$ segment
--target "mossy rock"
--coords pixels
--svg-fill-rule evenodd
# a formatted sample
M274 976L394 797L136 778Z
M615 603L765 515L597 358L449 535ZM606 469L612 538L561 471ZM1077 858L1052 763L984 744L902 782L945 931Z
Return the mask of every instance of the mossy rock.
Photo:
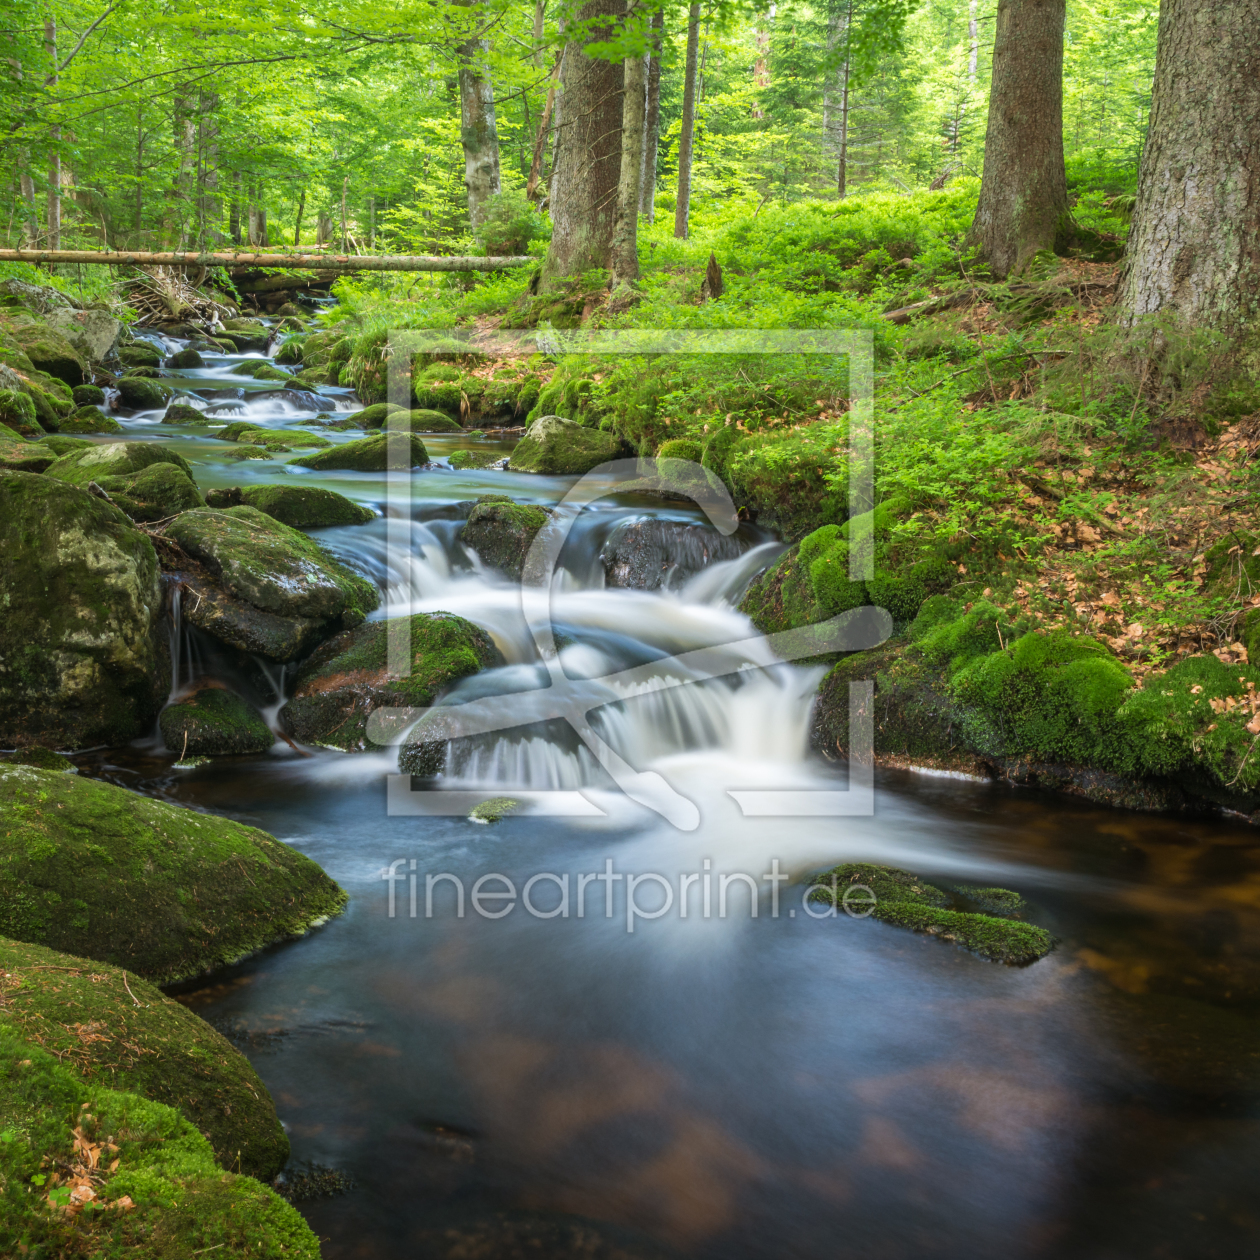
M330 440L318 434L287 430L278 430L256 425L250 422L240 421L231 424L213 435L217 440L232 441L247 445L263 447L268 450L283 453L295 448L327 449L333 445Z
M1052 935L1040 927L1008 917L954 908L955 902L948 894L904 870L865 863L845 863L815 878L811 900L833 905L843 913L845 908L856 917L873 917L887 924L938 937L995 962L1024 966L1039 960L1052 951L1056 942ZM1021 910L1023 900L1008 890L979 890L991 906Z
M414 433L463 433L464 429L459 423L438 411L430 409L414 409L409 412L408 419L409 430ZM405 427L397 421L391 421L394 426Z
M460 413L464 392L458 381L426 381L422 379L414 383L413 396L417 406L422 409L434 409L456 415Z
M209 1139L217 1161L252 1176L271 1181L287 1161L290 1146L267 1089L247 1059L205 1021L143 979L120 968L0 937L0 987L5 999L0 1008L0 1022L27 1043L53 1054L85 1082L121 1088L174 1108Z
M4 1238L19 1238L29 1256L124 1255L131 1260L170 1260L221 1251L224 1255L319 1260L319 1242L296 1209L252 1177L225 1172L215 1161L213 1148L197 1127L173 1108L131 1092L84 1080L44 1050L24 1042L12 1028L0 1027L0 1130L7 1138L0 1146L0 1178L9 1190ZM86 1147L101 1157L93 1181L49 1170L69 1167ZM74 1186L89 1186L94 1208L67 1211L61 1205L89 1192Z
M164 377L165 373L161 368L149 366L139 366L130 368L123 372L120 379L137 379L158 380Z
M699 464L703 460L704 448L701 443L687 439L675 439L664 442L658 449L656 454L657 460L666 460L671 459L688 461Z
M31 371L26 380L26 391L35 405L37 420L43 429L55 432L61 420L75 409L70 387L61 381L46 374Z
M310 529L362 524L374 519L374 512L331 490L313 486L285 484L268 484L244 487L239 490L240 501L296 529Z
M134 521L153 522L167 519L187 510L203 506L202 495L190 477L174 464L158 463L149 466L136 473L95 478L96 484L109 495L110 501L119 507Z
M0 768L0 935L123 966L160 985L174 983L226 966L274 942L298 935L342 909L347 896L313 861L255 828L148 798L99 781L8 764Z
M509 816L519 808L520 802L512 798L506 797L495 797L482 802L473 808L467 816L470 821L485 825L494 824Z
M76 451L88 449L95 444L85 438L56 434L50 434L41 439L40 445L49 449L59 457Z
M179 369L192 369L205 367L205 360L196 349L187 348L170 356L166 360L165 367Z
M450 467L458 470L473 469L483 469L501 461L504 457L501 452L464 449L453 452L448 459Z
M186 553L208 566L228 593L262 610L279 616L310 619L349 628L359 624L380 603L376 586L344 565L312 539L251 506L242 505L222 510L204 508L180 514L167 528L166 532Z
M368 623L321 646L299 671L290 700L281 711L280 722L287 732L302 742L356 751L377 747L367 739L367 720L373 710L382 707L428 707L444 687L458 679L503 662L501 656L485 630L451 613L430 613ZM402 677L388 673L388 647L392 636L401 636L404 647L410 641L410 671Z
M85 406L77 409L69 416L59 420L58 431L65 434L88 433L103 433L110 434L123 432L123 428L117 421L94 406Z
M117 507L55 477L18 472L0 473L0 604L5 610L0 626L0 743L9 746L48 738L64 747L122 744L138 736L155 717L167 684L155 634L161 606L157 557L152 544Z
M71 387L91 382L91 374L84 359L68 340L41 320L19 320L12 325L12 335L35 368L59 380Z
M202 427L216 423L215 418L208 416L204 411L185 403L173 402L168 405L165 413L162 418L161 423L171 425L175 424Z
M48 748L38 745L33 745L15 751L7 757L7 761L12 764L32 766L42 769L66 773L78 773L78 767L71 759Z
M160 351L150 343L143 341L135 341L119 347L117 355L123 365L128 367L137 366L160 367L162 363L162 356Z
M260 333L230 330L219 335L219 340L229 342L236 353L266 353L270 343L270 334L265 330Z
M290 365L300 365L304 362L303 337L290 337L279 347L274 357L275 362Z
M525 561L536 534L550 519L550 512L542 507L518 504L505 496L486 495L478 499L459 535L460 541L477 552L483 563L500 570L513 580L521 581Z
M133 410L163 410L173 396L173 390L151 379L123 376L117 383L120 399L124 405Z
M165 708L159 717L159 726L166 748L183 756L211 756L252 754L266 752L276 740L258 710L237 694L218 686L204 686Z
M156 443L119 442L92 446L62 457L48 471L50 476L55 479L83 486L104 476L128 476L160 463L173 464L192 481L192 470L186 460L175 451Z
M429 462L428 453L421 439L413 434L392 436L387 433L381 433L290 460L290 464L317 470L330 470L343 469L370 472L382 472L392 468L404 468L422 466Z
M408 408L388 403L377 403L344 417L341 422L346 428L355 427L366 430L382 428L389 414L395 411L408 412Z
M232 369L232 375L244 376L259 380L264 380L288 382L292 380L292 376L264 360L256 363L243 363Z
M94 384L87 384L72 387L72 399L76 407L93 406L104 406L106 401L105 392L101 387Z
M0 424L23 436L38 436L42 429L37 420L35 404L27 393L14 389L0 389Z
M822 622L850 609L867 605L868 597L865 583L849 578L849 547L836 525L828 525L810 534L751 585L740 607L763 633L772 633Z
M288 447L270 447L242 445L225 448L222 452L215 452L219 460L226 462L238 462L254 460L267 460L278 454L288 453Z
M509 464L510 470L551 475L582 475L601 464L616 459L624 453L623 443L614 434L587 427L551 414L535 421L513 450Z
M0 425L0 471L17 471L36 474L43 472L54 463L57 457L55 452L43 442L29 442L9 429Z

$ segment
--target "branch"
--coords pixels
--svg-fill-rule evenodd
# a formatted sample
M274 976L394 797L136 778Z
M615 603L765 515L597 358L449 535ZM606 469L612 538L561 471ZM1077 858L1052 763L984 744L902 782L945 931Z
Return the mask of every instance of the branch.
M62 73L82 48L86 40L101 23L105 21L108 16L118 8L120 4L112 4L86 29L71 52L56 70L58 74Z

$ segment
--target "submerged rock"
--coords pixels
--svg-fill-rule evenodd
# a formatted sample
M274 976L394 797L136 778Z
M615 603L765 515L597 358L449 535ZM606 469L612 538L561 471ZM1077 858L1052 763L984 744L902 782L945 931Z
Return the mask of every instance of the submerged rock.
M574 421L552 415L539 417L529 428L512 453L509 465L510 470L551 475L581 475L601 464L617 458L624 453L623 442L613 434L597 429L588 428Z
M600 558L604 567L607 587L646 590L658 590L674 575L684 578L700 571L712 563L737 559L745 551L745 545L736 535L724 536L712 528L667 520L629 521L615 529L602 549Z
M891 925L933 935L993 961L1023 966L1045 957L1055 948L1055 938L1046 930L1014 918L1025 907L1021 898L1011 890L958 887L955 897L903 870L864 863L847 863L816 877L810 899L847 910L856 917L873 917ZM964 907L970 903L990 913L979 913Z
M276 739L256 708L234 693L216 685L205 685L164 709L159 718L159 725L166 748L183 756L213 756L267 752Z
M376 517L374 512L333 491L324 488L287 484L268 484L255 486L214 490L207 493L207 504L212 507L227 507L243 504L253 507L293 528L308 529L367 523Z
M0 765L0 934L125 967L158 984L176 983L232 963L273 942L301 933L344 908L346 894L311 860L256 828L144 797L103 782L26 767Z
M125 743L142 733L155 716L167 686L155 634L161 606L157 557L150 539L137 530L119 508L63 480L21 472L0 472L0 600L6 612L0 622L0 743L9 746L47 738L64 747Z
M367 739L366 724L372 710L383 707L423 707L431 705L440 691L457 679L503 662L487 632L454 614L438 612L368 623L321 646L299 671L291 699L279 713L284 730L303 743L327 745L357 752L376 746ZM388 673L388 647L392 636L400 636L404 650L410 641L409 672L401 677Z
M414 435L392 436L386 432L360 439L309 455L289 460L291 464L318 470L332 470L341 469L378 472L393 468L407 468L425 465L429 462L428 453L422 441Z
M205 508L183 513L165 531L187 554L204 565L212 582L191 574L184 581L195 597L184 601L185 619L233 646L281 661L297 658L334 633L357 626L380 602L375 585L348 568L312 539L252 507L243 505L220 510Z
M521 581L525 561L536 534L550 519L550 511L543 507L518 504L506 496L486 495L479 497L459 535L461 541L476 551L484 564L500 570L514 580Z
M202 495L190 477L173 463L156 463L134 474L98 477L94 484L134 521L152 522L168 519L188 510L203 506Z
M313 447L323 449L333 445L328 439L316 434L267 428L247 421L235 421L212 436L218 440L237 442L246 445L258 446L271 451L285 452L293 448Z
M275 1177L288 1158L289 1144L270 1095L247 1058L204 1020L145 980L111 965L0 937L0 970L5 1001L0 1008L0 1020L27 1043L54 1054L83 1080L125 1089L176 1109L209 1139L217 1160L242 1172L265 1181Z

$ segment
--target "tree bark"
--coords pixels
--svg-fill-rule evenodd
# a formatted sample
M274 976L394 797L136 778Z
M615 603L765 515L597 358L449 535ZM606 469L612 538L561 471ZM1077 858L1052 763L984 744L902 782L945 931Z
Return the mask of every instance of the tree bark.
M968 37L969 41L968 64L968 79L973 86L976 82L978 77L978 60L979 44L978 21L978 0L969 0Z
M675 211L674 237L684 239L689 235L689 210L696 103L696 89L700 19L700 0L693 0L689 8L683 104L678 159L678 187Z
M638 280L637 230L642 184L646 109L646 69L644 55L636 54L622 62L623 74L620 169L611 255L611 285L614 290L623 285L631 285ZM633 0L627 11L627 19L633 18L637 4Z
M59 145L61 137L60 127L54 126L49 130L52 142L49 152L47 201L47 240L49 249L61 249L61 163ZM45 46L50 58L52 69L46 84L55 89L58 82L57 28L54 18L45 20Z
M306 192L305 187L300 192L299 203L297 208L294 237L294 248L299 247L301 242L301 226L305 206Z
M1167 311L1188 327L1208 327L1232 337L1256 328L1260 317L1260 120L1260 0L1162 0L1151 114L1120 296L1120 308L1129 321Z
M183 248L186 243L187 226L192 202L196 168L196 123L191 98L183 93L191 89L184 88L174 97L174 142L178 157L178 163L173 202L174 222L170 225L177 249Z
M647 57L646 108L644 130L643 164L641 180L640 211L650 224L654 222L660 123L660 109L661 50L664 25L663 10L657 10L650 19L652 45Z
M222 205L219 186L219 127L217 119L219 96L217 92L201 91L199 100L198 140L201 154L199 208L200 229L199 242L202 248L216 249L223 244L222 221Z
M528 175L525 192L526 197L530 202L538 200L538 189L540 185L546 142L552 126L553 111L556 103L556 91L562 71L563 50L558 55L549 85L533 148L530 171Z
M565 279L609 266L621 163L621 141L623 76L621 64L586 57L581 44L612 39L617 19L624 13L624 0L587 0L578 14L579 21L596 23L580 42L570 41L564 55L562 104L564 135L558 146L553 174L551 206L553 233L540 280L540 290L557 289Z
M461 138L465 159L465 181L471 225L475 232L485 218L487 201L501 192L500 162L493 88L482 61L489 45L484 39L472 38L459 47L457 54L459 61L458 75L461 106ZM471 0L456 0L468 4Z
M996 278L1021 272L1039 251L1053 249L1064 228L1068 209L1062 130L1062 71L1066 0L999 0L997 16L989 115L981 193L969 240L979 248Z
M234 172L231 177L232 183L232 191L229 206L229 234L233 243L239 246L242 242L241 233L241 196L242 178L240 172Z

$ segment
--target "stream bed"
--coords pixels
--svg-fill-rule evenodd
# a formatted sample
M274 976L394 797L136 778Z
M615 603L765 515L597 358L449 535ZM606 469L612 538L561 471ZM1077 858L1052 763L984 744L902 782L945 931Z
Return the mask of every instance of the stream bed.
M617 692L595 725L635 770L654 773L698 808L699 826L686 831L622 794L575 735L557 722L512 727L521 696L547 681L520 612L520 591L460 546L457 504L487 492L555 505L570 480L444 466L456 448L511 445L457 434L423 437L435 464L414 474L407 554L386 547L386 519L316 535L383 588L385 612L449 610L487 627L507 664L455 686L451 699L500 696L505 729L450 752L442 784L493 798L521 790L581 794L587 817L528 814L483 827L460 815L389 812L387 794L397 757L288 747L181 772L157 742L96 754L93 772L124 785L258 825L313 857L351 894L344 917L179 995L245 1049L272 1093L292 1141L294 1165L334 1168L354 1181L349 1192L300 1204L331 1259L427 1257L957 1257L1243 1257L1260 1243L1254 1179L1260 1156L1260 839L1247 825L1098 809L1031 789L898 772L878 774L873 817L746 817L731 792L749 788L844 789L845 772L807 753L810 699L823 671L807 664L755 669L732 650L728 676L659 692ZM649 591L608 588L601 558L621 530L643 521L701 522L689 505L614 493L581 511L562 557L552 603L565 675L586 681L755 633L733 607L747 581L780 551L774 539L741 525L738 555ZM800 882L812 871L857 859L904 866L927 878L1013 887L1061 944L1047 959L1023 969L998 966L942 942L868 920L811 915ZM202 489L300 477L381 509L385 475L285 469L286 456L228 464L214 438L145 413L119 417L129 439L163 440L188 457ZM167 381L231 418L286 429L316 414L230 369L247 356L206 357L208 365ZM499 918L457 908L456 891L488 875L507 876L518 895ZM233 681L270 714L283 702L284 677L275 669ZM184 678L214 668L213 653L189 630L179 648ZM348 390L322 390L328 413L357 407ZM627 918L628 877L637 876L640 917ZM339 442L362 435L306 427ZM531 914L518 894L534 878Z

